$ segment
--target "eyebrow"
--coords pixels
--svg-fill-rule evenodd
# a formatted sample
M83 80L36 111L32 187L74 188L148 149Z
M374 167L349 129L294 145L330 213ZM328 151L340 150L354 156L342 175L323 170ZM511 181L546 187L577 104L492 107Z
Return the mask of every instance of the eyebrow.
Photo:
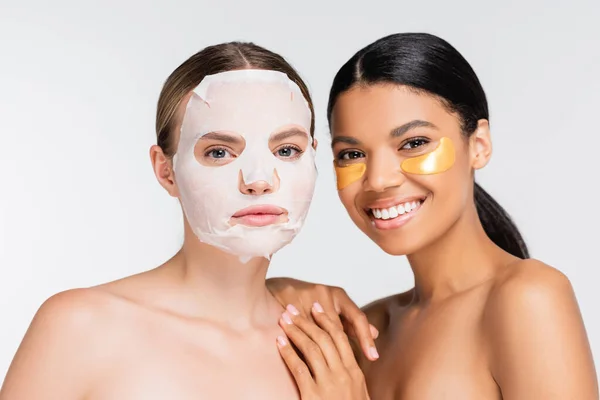
M400 137L404 135L408 132L418 127L427 127L435 129L439 129L436 125L430 122L422 120L413 120L409 122L402 125L391 130L390 135L392 138L396 138ZM337 136L332 139L331 146L333 146L338 143L345 143L351 145L359 145L360 141L356 138L344 136Z
M342 136L337 136L332 139L331 146L333 147L338 143L345 143L351 145L359 145L360 141L352 137Z
M427 127L432 128L437 130L438 128L437 126L430 122L422 120L413 120L393 129L390 133L391 138L398 138L402 136L411 130L420 127Z
M298 136L307 137L308 133L305 131L301 129L295 128L291 128L293 129L286 130L272 135L269 139L271 141L281 141L290 137L294 136Z
M209 132L201 137L200 139L205 140L212 140L235 144L242 143L242 139L240 137L220 132Z

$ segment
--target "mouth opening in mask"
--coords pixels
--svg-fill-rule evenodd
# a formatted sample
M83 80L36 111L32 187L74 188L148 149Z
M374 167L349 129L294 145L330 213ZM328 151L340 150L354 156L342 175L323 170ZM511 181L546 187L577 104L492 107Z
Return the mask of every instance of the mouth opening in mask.
M238 225L243 225L255 227L259 227L284 223L288 222L288 212L286 209L273 205L266 205L258 205L247 207L236 212L230 219L229 224L233 226Z

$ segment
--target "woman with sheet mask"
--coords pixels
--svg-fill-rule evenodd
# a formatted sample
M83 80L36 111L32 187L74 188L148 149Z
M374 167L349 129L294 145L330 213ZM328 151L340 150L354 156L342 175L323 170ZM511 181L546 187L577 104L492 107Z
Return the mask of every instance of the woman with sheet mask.
M330 92L328 111L339 196L353 222L389 255L407 255L416 283L411 291L372 302L360 311L342 290L283 278L268 281L271 289L282 302L302 305L318 300L333 318L340 312L360 341L364 357L358 354L373 399L579 399L599 399L595 369L580 312L569 281L558 271L529 257L527 247L505 211L474 180L474 171L486 165L492 153L486 96L470 64L448 42L429 34L396 34L381 39L356 53L337 73ZM377 327L369 330L367 319Z
M343 330L314 304L312 317L317 324L299 316L292 305L285 312L265 287L265 277L271 255L291 241L301 228L313 194L316 176L313 112L308 89L295 70L280 56L253 44L235 42L208 47L184 62L167 80L159 98L157 116L158 145L151 147L151 159L156 177L169 194L179 199L184 213L184 246L173 258L154 270L96 287L63 292L49 299L38 311L14 359L0 394L0 400L33 399L244 399L368 399L364 379ZM289 340L306 355L306 363L298 357ZM299 383L295 385L290 369Z

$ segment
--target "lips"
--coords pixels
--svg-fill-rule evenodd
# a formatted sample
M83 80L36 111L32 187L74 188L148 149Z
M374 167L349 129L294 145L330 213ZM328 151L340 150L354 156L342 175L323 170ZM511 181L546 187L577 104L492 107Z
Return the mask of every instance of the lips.
M232 216L231 221L232 225L240 224L248 226L253 226L258 227L270 225L287 221L287 211L283 208L271 205L257 205L255 206L248 207L238 211Z
M390 199L374 202L365 210L369 216L374 227L380 230L388 230L398 228L402 226L412 219L417 212L421 207L427 198L427 196L412 196L402 198Z

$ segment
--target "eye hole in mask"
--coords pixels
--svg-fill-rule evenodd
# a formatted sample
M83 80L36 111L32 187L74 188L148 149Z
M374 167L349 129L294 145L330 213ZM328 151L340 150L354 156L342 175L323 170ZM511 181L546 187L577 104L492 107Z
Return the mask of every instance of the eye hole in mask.
M198 139L194 148L194 155L197 161L202 165L212 167L226 165L242 154L246 146L246 142L241 135L231 132L222 131L220 132L212 132L205 135Z
M195 159L202 165L207 166L220 166L225 165L233 161L242 154L246 146L246 142L241 135L231 132L222 131L220 132L211 132L201 137L196 143L194 150ZM279 132L272 134L269 140L269 147L273 155L280 160L290 162L298 160L306 150L309 135L302 129L295 127L280 129Z
M452 140L446 137L442 137L433 150L427 153L407 158L401 162L400 169L404 172L409 174L424 175L431 175L445 172L453 166L455 162L455 149ZM337 189L341 190L353 183L361 179L366 171L366 165L364 157L356 151L352 151L349 153L358 153L354 155L356 162L340 166L339 161L334 161L334 166L336 175Z
M272 134L269 139L269 148L275 157L283 161L293 162L300 158L306 150L309 145L309 139L310 135L303 129L297 126L292 125L280 129L275 133Z

